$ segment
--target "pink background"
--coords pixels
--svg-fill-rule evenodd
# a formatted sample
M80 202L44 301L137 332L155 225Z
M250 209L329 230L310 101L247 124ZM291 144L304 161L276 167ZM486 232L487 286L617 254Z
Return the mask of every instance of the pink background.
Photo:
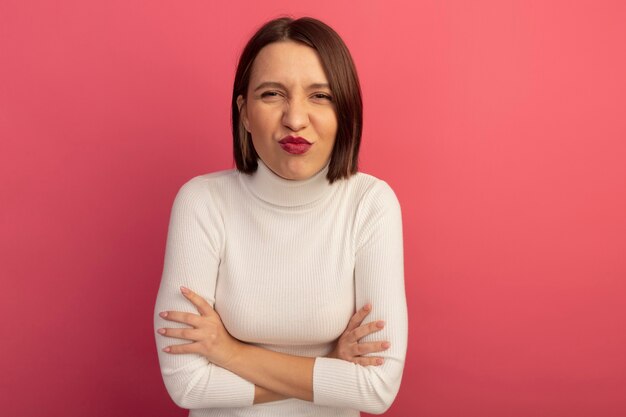
M410 319L410 342L403 385L388 416L626 416L626 7L623 1L340 1L336 0L243 2L239 1L1 1L0 6L0 49L1 307L0 414L8 416L187 416L167 396L159 372L152 326L153 307L161 273L169 214L177 188L194 175L232 167L229 110L232 81L238 52L259 24L282 13L319 17L339 31L353 53L363 85L365 117L361 170L389 181L400 199L404 214L406 274Z

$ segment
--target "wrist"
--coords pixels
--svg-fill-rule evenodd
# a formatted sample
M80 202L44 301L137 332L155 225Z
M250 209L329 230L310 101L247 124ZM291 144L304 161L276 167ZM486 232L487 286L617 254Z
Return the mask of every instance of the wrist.
M229 353L224 359L223 363L218 365L232 372L236 369L238 365L242 362L245 355L245 351L248 345L234 338L229 347L228 352Z

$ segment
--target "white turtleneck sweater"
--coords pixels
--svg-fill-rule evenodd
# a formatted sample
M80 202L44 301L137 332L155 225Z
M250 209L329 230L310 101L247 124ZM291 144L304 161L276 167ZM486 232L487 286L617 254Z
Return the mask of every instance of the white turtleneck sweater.
M401 210L395 194L386 182L364 173L329 184L326 178L329 165L307 180L293 181L280 178L259 159L258 170L251 176L233 169L196 176L181 187L174 201L169 226L162 278L155 305L154 322L157 350L165 386L176 404L190 410L190 417L215 416L360 416L359 410L376 414L382 413L391 405L399 389L406 353L408 325L404 284ZM313 377L313 403L295 398L253 405L254 384L196 354L172 354L161 351L166 346L191 342L156 334L156 328L190 327L163 319L157 313L168 310L199 313L180 291L180 285L188 287L213 305L230 334L241 341L279 352L315 358ZM385 329L362 338L360 342L388 340L391 348L372 355L384 357L384 365L363 366L339 359L326 358L356 310L369 302L373 307L365 321L385 320Z

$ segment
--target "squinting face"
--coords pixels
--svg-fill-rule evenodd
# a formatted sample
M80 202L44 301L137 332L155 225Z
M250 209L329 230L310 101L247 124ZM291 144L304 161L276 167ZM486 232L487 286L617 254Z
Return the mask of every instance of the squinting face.
M307 179L321 170L329 160L334 144L337 131L337 118L331 91L318 54L315 50L305 45L291 41L282 41L269 44L262 48L254 60L246 100L240 95L237 100L242 122L252 138L252 142L257 153L264 163L276 174L286 179L295 180ZM289 143L289 136L293 138L303 138L312 145Z

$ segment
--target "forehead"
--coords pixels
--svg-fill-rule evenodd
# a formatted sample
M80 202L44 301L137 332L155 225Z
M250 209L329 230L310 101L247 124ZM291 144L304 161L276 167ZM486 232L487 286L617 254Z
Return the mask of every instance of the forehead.
M260 50L253 63L250 81L250 87L254 87L254 84L266 81L277 81L289 85L293 85L303 83L324 83L328 82L318 53L313 48L297 42L291 41L282 41L268 44Z

